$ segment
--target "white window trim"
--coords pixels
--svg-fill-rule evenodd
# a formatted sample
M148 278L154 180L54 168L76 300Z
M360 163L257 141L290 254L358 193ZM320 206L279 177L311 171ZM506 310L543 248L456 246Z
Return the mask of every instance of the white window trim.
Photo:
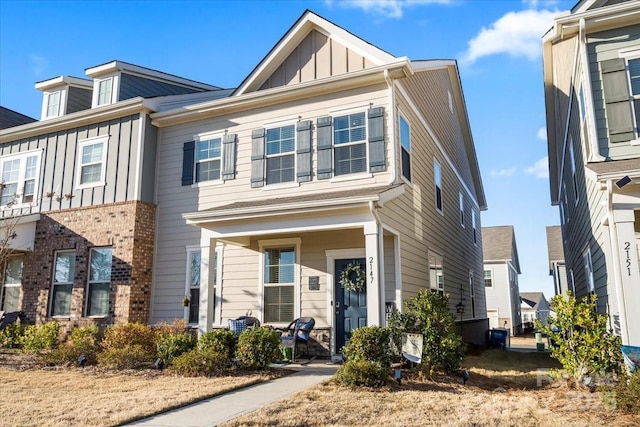
M579 196L576 167L575 153L574 142L572 135L569 135L569 153L571 170L572 186L574 190L574 204L577 205L579 201Z
M443 255L437 252L429 250L428 253L429 282L429 289L440 294L445 294L445 286L444 271L443 267L444 263L444 259ZM439 270L439 275L437 271L435 273L435 283L431 283L431 262L432 260L436 261L441 260L440 268L433 270ZM438 278L442 278L442 287L438 282ZM436 263L433 265L437 265L437 261Z
M331 121L332 163L332 168L333 172L330 182L337 182L345 180L360 179L374 176L369 169L369 161L370 157L369 148L369 127L367 109L359 108L352 109L346 109L338 112L330 113ZM346 147L361 144L365 144L365 170L361 172L337 175L335 165L336 157L335 152L336 148ZM338 117L342 117L356 114L363 113L364 115L364 123L365 133L363 141L345 143L336 145L334 137L335 135L335 119Z
M85 295L85 302L84 311L85 317L95 319L106 318L110 316L109 310L109 306L111 302L111 285L112 281L111 274L113 270L113 246L97 246L89 248L89 253L87 259L87 266L86 270L87 274L86 280ZM110 289L107 309L107 313L103 315L89 315L89 308L90 288L92 284L99 283L106 283L102 281L90 282L91 272L91 254L93 250L104 249L111 249L112 259L112 269L110 274L109 287Z
M56 262L58 254L67 253L71 254L76 255L76 251L72 249L64 249L62 250L58 250L54 252L53 265L53 269L50 284L51 282L51 289L49 293L48 315L52 318L62 318L66 319L71 317L71 311L72 307L70 307L69 313L65 315L53 315L53 310L54 290L55 286L72 284L72 288L71 303L73 302L73 289L75 274L75 262L74 264L74 268L71 274L72 282L67 282L55 284Z
M63 90L60 89L58 90L49 91L44 93L44 98L42 114L42 119L50 119L62 116L61 112L63 99ZM50 115L48 114L50 97L58 93L58 102L57 111Z
M478 240L477 235L478 237L478 233L476 221L476 213L474 209L472 207L472 235L474 246L477 246Z
M11 258L22 257L23 273L24 276L24 263L25 259L24 255L20 254L13 254L8 256L5 260L4 264L1 268L3 269L2 281L0 283L0 301L2 301L5 295L6 288L22 288L22 276L19 283L12 283L10 284L6 283L7 275L7 270L8 262Z
M459 190L459 200L460 220L460 224L462 228L466 228L466 225L464 219L465 218L464 197L463 193Z
M294 274L294 304L293 319L300 317L300 294L301 290L300 283L301 270L300 257L301 238L284 238L280 239L259 240L258 243L259 250L258 255L259 260L258 265L259 269L257 294L258 300L258 309L263 323L265 318L264 313L264 271L265 263L264 258L266 249L294 246L295 255ZM269 323L275 326L287 326L289 322L284 323Z
M39 186L41 178L41 161L43 149L39 149L13 154L0 157L0 182L5 162L20 159L20 168L19 172L17 193L16 198L16 203L9 209L16 209L33 206L37 206L39 203ZM23 202L22 199L23 196L26 171L26 159L35 155L37 156L36 171L34 186L33 201L31 202ZM2 205L0 209L4 210L7 209L7 205Z
M194 135L194 158L192 176L194 181L190 188L196 188L220 185L226 181L222 177L224 153L224 140L225 132L217 131L215 132L210 132L202 134ZM219 179L202 181L198 182L196 174L196 167L198 162L197 157L197 150L198 142L205 141L218 138L221 140L220 155L220 175Z
M589 293L595 292L595 279L593 275L594 271L593 267L592 256L589 244L585 248L582 253L583 268L585 272L585 284Z
M75 189L81 189L97 187L106 185L106 164L108 148L108 144L110 137L109 135L104 135L78 141L76 174L76 182ZM86 183L81 183L82 164L82 152L84 147L90 145L97 144L102 142L103 146L101 165L101 178L99 181Z
M437 212L444 216L444 196L442 182L442 166L440 162L435 158L434 159L434 206ZM437 189L440 188L440 201L441 205L438 209ZM436 165L439 172L439 184L438 181L438 176L436 173Z
M634 95L632 89L631 80L631 76L629 68L629 60L640 60L640 49L636 48L637 49L625 51L624 54L620 53L620 57L624 58L625 62L627 79L630 98L630 104L632 115L632 119L634 123L634 127L635 139L629 142L632 145L640 145L640 123L637 123L636 117L640 116L640 112L635 111L635 102L637 99L640 103L640 94Z
M191 277L191 257L193 253L199 252L202 256L203 248L197 245L191 245L186 247L186 254L185 285L185 296L190 297L191 285L190 281ZM189 318L190 304L189 307L184 307L183 318L187 322L189 326L194 326L198 325L198 321L189 323ZM200 275L200 291L202 288L202 278ZM200 271L202 274L202 269L200 265Z
M292 184L298 184L297 177L298 166L297 161L297 150L298 144L297 125L300 121L297 119L291 119L263 126L264 132L264 185L262 189L269 187L274 188L272 187L295 186ZM273 158L286 156L288 155L293 155L294 159L294 176L292 181L280 182L281 183L268 184L267 176L268 172L267 165L269 158ZM267 131L269 130L282 128L287 126L293 126L294 134L294 144L293 151L285 153L281 153L269 155L267 153Z
M414 169L413 168L412 140L412 126L410 122L406 117L407 116L400 111L398 113L398 138L400 150L400 178L406 183L411 186L413 185L412 181L413 181L412 177ZM410 178L406 178L404 175L404 171L402 167L402 151L404 148L402 141L401 128L402 130L401 121L403 121L407 124L409 131L409 160Z
M475 283L473 271L469 270L469 283L470 299L472 319L478 318L476 316L475 291Z
M117 94L116 86L118 82L118 75L114 75L102 78L94 80L94 85L92 105L94 107L102 107L113 104L117 101L116 92ZM108 80L111 80L111 91L110 102L103 104L98 104L100 95L99 91L101 83Z

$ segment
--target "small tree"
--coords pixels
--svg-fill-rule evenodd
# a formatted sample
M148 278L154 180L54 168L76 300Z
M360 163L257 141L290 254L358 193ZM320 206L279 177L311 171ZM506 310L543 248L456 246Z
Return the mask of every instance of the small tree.
M607 316L596 312L596 295L591 295L579 302L569 291L566 296L558 295L554 296L551 301L551 308L557 316L548 316L547 325L542 325L540 321L536 320L536 327L549 336L553 344L550 348L551 355L561 363L565 371L578 382L582 382L586 377L603 374L619 374L622 366L621 342L620 338L607 329Z

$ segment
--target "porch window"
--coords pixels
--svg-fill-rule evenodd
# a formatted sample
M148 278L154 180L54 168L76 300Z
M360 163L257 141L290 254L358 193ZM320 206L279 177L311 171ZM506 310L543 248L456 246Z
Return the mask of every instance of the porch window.
M104 247L102 248L94 248L90 250L89 276L87 298L87 316L103 317L108 315L112 266L112 247Z
M266 130L266 181L267 185L287 182L291 182L295 180L295 125L290 125Z
M75 251L61 251L55 253L54 268L51 303L50 312L51 316L67 316L70 314L71 300L75 268L75 261L76 255Z
M197 141L196 146L196 182L211 181L220 179L221 169L222 145L222 137Z
M443 266L443 259L441 255L431 252L428 253L429 265L429 282L431 291L444 295L444 289Z
M485 287L492 287L493 285L493 283L492 270L488 269L490 270L484 270L484 279Z
M295 286L295 247L285 247L283 248L267 248L264 252L264 274L263 278L264 286L264 321L268 323L288 323L294 319L294 310L295 300L294 296Z
M334 157L334 168L336 176L340 175L366 172L367 168L366 137L366 120L364 112L335 117L333 121L333 140L335 148Z
M40 163L41 150L27 153L3 157L0 161L2 172L2 183L4 184L0 192L0 205L5 206L11 204L32 203L37 200L36 196Z
M19 311L20 309L19 301L24 257L19 255L20 256L13 256L8 258L6 262L2 286L0 290L0 311L10 312Z
M410 128L409 124L401 114L399 117L400 127L401 157L401 161L402 173L403 177L409 181L411 181L411 151Z
M440 163L436 160L434 160L434 171L435 193L435 206L437 211L441 214L443 214L443 203L442 188L441 171L441 167Z

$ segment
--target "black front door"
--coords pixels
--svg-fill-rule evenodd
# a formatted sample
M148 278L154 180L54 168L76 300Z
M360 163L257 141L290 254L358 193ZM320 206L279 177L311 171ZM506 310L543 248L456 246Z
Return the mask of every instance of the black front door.
M362 270L366 271L366 264L364 258L353 258L349 259L340 259L335 261L334 288L335 301L334 305L335 313L336 343L336 352L342 353L342 347L346 345L350 339L353 330L367 325L366 289L359 291L351 291L343 288L340 282L341 274L350 264L359 265ZM365 273L365 282L367 277Z

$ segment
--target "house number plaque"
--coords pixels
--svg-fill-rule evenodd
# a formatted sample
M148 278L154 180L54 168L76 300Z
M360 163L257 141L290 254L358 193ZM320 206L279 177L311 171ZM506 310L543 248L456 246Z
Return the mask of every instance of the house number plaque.
M309 290L319 290L319 276L309 276Z

